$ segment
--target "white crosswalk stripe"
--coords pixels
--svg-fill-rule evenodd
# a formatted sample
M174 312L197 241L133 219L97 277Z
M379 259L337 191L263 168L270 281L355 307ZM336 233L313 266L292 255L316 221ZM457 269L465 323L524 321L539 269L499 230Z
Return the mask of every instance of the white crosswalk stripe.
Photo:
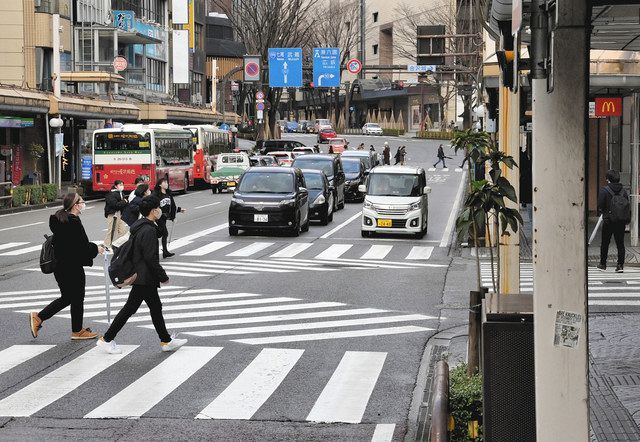
M372 245L369 249L365 254L361 256L361 259L370 259L381 260L385 258L389 253L392 250L393 246L387 245Z
M588 303L592 306L640 306L640 291L637 286L640 282L640 269L625 269L625 273L616 273L612 271L603 272L594 267L588 267ZM520 293L534 293L533 269L531 262L522 262L520 276ZM481 262L481 271L482 284L487 287L493 287L491 267L490 262ZM499 278L495 270L493 277Z
M428 247L414 246L409 253L406 258L408 260L428 260L433 252L434 247Z
M23 245L30 244L27 242L9 242L11 243L0 244L0 251L2 250L6 250L12 248L18 247Z
M215 241L206 245L182 254L182 256L203 256L210 253L232 244L232 242L226 241Z
M0 256L15 256L27 254L33 252L40 251L42 247L42 245L36 245L30 247L13 250L6 252L0 253Z
M88 419L141 418L155 407L165 403L164 409L172 410L171 404L184 401L186 393L192 401L195 387L198 402L209 403L199 412L195 411L190 417L194 419L253 419L258 411L275 406L282 411L280 402L270 400L276 391L289 398L285 414L307 416L306 420L312 422L335 422L358 423L362 421L372 394L383 377L392 378L392 373L386 374L383 369L388 356L385 352L345 351L339 362L328 365L308 359L301 365L302 358L318 358L302 349L265 348L252 352L237 352L235 347L207 346L185 346L167 357L155 358L152 367L132 362L133 353L146 351L136 345L120 345L123 354L110 355L95 347L79 355L73 354L57 368L41 376L37 367L48 362L45 352L55 347L50 345L16 345L0 351L4 361L11 360L13 369L34 360L33 375L36 379L0 400L0 416L13 417L28 417L40 412L82 387L97 393L103 402L97 404L87 397L85 410L81 401L75 412ZM235 377L221 382L218 376L212 376L204 385L194 378L195 373L211 373L209 365L224 363L234 364ZM393 424L381 424L376 427L373 440L386 440L393 435ZM132 376L132 382L120 390L112 391L111 386L116 384L123 366ZM307 379L325 378L322 390L309 396ZM175 416L165 410L163 417L185 417L180 407ZM327 380L324 374L328 368L331 375ZM317 373L308 368L319 366ZM100 374L100 381L94 380ZM113 366L122 365L120 369Z
M325 250L316 256L316 259L337 259L349 250L353 246L350 244L332 244Z
M271 246L275 243L269 242L257 242L238 250L231 253L227 254L227 256L236 257L247 257L257 253Z
M271 257L276 258L290 258L294 257L303 252L313 245L312 243L294 243L289 245L277 252L271 255Z

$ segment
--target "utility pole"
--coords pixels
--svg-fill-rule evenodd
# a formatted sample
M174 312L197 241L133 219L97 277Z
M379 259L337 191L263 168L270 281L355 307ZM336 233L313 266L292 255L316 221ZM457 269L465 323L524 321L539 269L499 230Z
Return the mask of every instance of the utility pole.
M360 0L360 47L358 52L358 58L362 64L362 68L358 76L359 79L364 79L365 75L366 43L366 7L365 0Z

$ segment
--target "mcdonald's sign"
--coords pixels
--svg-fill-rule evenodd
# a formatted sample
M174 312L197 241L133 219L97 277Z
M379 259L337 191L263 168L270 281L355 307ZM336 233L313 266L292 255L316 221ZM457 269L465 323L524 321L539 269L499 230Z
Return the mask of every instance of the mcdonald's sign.
M595 102L595 117L603 117L622 116L622 97L596 97Z

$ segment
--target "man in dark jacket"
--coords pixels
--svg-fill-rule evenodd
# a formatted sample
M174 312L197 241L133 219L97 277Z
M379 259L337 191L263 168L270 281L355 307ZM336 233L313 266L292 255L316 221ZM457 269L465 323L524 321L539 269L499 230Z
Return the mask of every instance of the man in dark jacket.
M112 354L118 354L123 351L116 345L114 338L128 320L138 309L143 301L147 304L152 321L161 342L161 351L172 351L176 350L186 343L187 339L179 339L169 336L162 313L162 306L158 291L160 284L167 284L170 280L159 262L158 239L156 222L161 216L160 202L158 198L152 195L144 198L140 205L140 212L143 217L138 220L131 226L132 254L132 260L135 266L137 276L125 305L116 316L104 336L97 341L97 346L107 353Z
M440 144L438 148L437 154L438 160L433 166L435 168L441 161L443 165L443 168L446 168L445 158L447 158L445 155L442 144Z
M121 218L121 212L124 210L128 203L127 199L123 197L124 183L120 180L116 180L110 192L105 195L105 205L104 214L107 219L107 231L104 242L105 246L110 246L113 241L126 234L128 228L125 222Z
M390 165L390 147L387 141L384 143L383 156L383 164L386 165Z
M600 189L598 197L598 213L603 216L602 238L601 242L600 259L600 264L596 267L601 270L606 270L606 264L611 236L615 239L618 254L616 272L623 272L625 253L624 237L626 224L630 220L621 220L617 219L617 214L613 213L612 208L612 201L614 196L621 196L628 201L628 195L620 182L620 175L618 171L614 170L609 170L606 175L608 184Z

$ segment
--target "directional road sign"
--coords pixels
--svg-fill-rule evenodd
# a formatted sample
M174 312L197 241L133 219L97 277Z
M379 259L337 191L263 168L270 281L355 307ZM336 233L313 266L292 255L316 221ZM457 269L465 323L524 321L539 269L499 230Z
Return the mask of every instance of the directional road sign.
M408 72L435 72L436 70L436 66L434 65L408 65L407 68Z
M269 85L272 87L302 87L302 49L298 48L269 48L268 52L269 64Z
M340 87L340 48L313 48L313 81L316 87Z

